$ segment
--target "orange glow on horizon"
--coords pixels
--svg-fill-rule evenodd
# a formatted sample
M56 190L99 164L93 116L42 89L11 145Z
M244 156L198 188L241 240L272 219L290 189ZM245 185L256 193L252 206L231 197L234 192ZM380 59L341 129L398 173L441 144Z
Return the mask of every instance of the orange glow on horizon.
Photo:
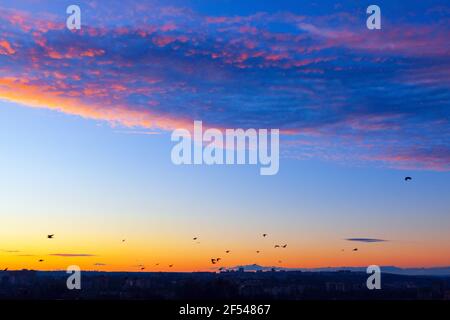
M179 243L186 242L179 246L175 240L164 247L155 245L147 246L140 244L117 241L106 246L103 240L97 245L80 247L76 251L70 243L70 250L63 250L63 245L49 251L49 247L54 246L50 239L46 247L41 245L34 247L29 246L29 251L11 252L0 252L0 268L8 268L12 270L28 269L39 270L66 270L69 265L78 265L82 270L91 271L129 271L140 272L141 267L145 267L144 272L176 272L217 271L219 267L230 268L238 266L255 264L267 267L284 268L358 267L362 267L374 264L382 266L411 267L427 267L446 266L450 265L449 257L444 254L449 248L437 248L430 244L415 248L402 243L396 244L363 244L345 243L329 246L323 243L317 243L311 248L303 247L296 244L291 244L285 249L274 249L270 243L263 246L252 245L239 248L222 245L206 245L179 239ZM62 252L66 254L74 254L85 252L88 247L95 248L89 251L94 256L56 256L51 254ZM210 259L221 257L221 262L213 265ZM357 252L352 251L353 247L359 248ZM226 248L232 252L225 253ZM37 262L41 258L45 262ZM256 246L260 252L256 253ZM172 263L173 267L169 268Z

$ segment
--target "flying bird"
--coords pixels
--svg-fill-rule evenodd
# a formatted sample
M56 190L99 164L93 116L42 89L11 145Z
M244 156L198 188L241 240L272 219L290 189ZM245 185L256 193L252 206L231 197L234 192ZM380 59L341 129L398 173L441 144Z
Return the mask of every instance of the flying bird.
M412 180L412 177L408 176L403 179L406 181Z
M258 251L257 249L256 253L260 253L259 249Z
M193 239L194 241L198 239L198 237L194 237Z
M159 263L156 263L155 266L159 266Z
M141 270L144 270L145 268L146 267L141 267Z
M169 268L172 268L173 266L173 264L169 265Z
M45 262L43 261L45 260L41 259L37 262Z
M224 252L229 253L230 253L230 250L227 250Z
M122 238L122 242L125 242L127 240L123 239Z
M268 235L265 233L264 232L263 237L266 237Z
M358 248L354 248L353 251L358 251Z
M53 239L54 235L55 234L50 234L46 236L48 237L46 238L50 239Z
M221 259L222 258L216 258L216 260L218 263Z
M280 245L275 245L274 248L280 248Z
M287 244L286 244L282 246L282 248L286 248L287 246Z
M225 268L221 267L220 266L219 271L221 271Z
M214 264L216 264L216 259L211 259L211 263Z

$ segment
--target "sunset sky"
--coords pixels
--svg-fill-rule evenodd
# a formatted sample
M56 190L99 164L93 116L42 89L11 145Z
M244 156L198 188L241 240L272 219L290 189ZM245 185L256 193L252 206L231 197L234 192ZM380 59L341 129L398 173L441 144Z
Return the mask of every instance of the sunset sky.
M305 267L389 265L416 267L450 266L450 8L447 1L344 1L252 0L76 1L2 0L0 4L0 268L56 270L75 264L86 270L138 270L142 264L149 271L192 271L257 263L264 266ZM194 119L214 128L280 128L280 169L276 176L260 176L258 166L175 166L171 160L171 132L178 128L191 129ZM82 30L69 31L66 27L66 7L75 3L81 7ZM376 3L382 11L382 30L366 29L366 7ZM373 238L387 241L355 243L347 238ZM211 265L210 258L222 257L220 265ZM288 244L286 249L275 249L274 244Z

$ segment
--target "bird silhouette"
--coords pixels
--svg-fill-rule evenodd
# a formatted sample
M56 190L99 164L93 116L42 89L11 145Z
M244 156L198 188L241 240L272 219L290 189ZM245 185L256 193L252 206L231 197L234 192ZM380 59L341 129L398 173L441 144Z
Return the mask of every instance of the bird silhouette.
M198 239L198 237L194 237L193 239L194 241Z
M274 248L280 248L280 245L275 245Z
M159 266L159 263L156 263L155 266Z
M122 239L122 242L125 242L126 240L127 239Z
M216 259L212 258L211 261L212 264L216 264Z
M41 259L37 262L45 262L43 261L45 260Z
M286 248L287 246L287 244L286 244L282 246L282 248Z
M220 266L219 271L221 271L225 268L221 267Z
M412 180L412 177L408 176L403 179L406 181Z
M257 249L256 253L260 253L259 249L258 251Z
M358 248L354 248L353 251L358 251Z
M145 270L145 267L141 267L141 270Z
M173 264L169 265L169 268L172 268L173 266Z
M230 250L227 250L224 252L229 253L230 253Z
M265 233L264 232L263 237L266 237L268 235Z
M46 236L48 237L46 238L50 239L53 239L54 235L55 234L50 234Z
M218 263L221 259L222 258L216 258L216 260Z

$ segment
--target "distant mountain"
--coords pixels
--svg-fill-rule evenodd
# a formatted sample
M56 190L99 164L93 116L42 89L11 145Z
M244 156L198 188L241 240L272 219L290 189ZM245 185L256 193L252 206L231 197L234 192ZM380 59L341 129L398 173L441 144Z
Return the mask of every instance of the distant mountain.
M253 265L248 265L232 267L233 268L227 268L227 270L238 270L242 268L245 271L271 271L272 269L279 270L289 270L291 269L285 268L274 267L266 266L262 266L255 264L251 264ZM291 270L296 270L297 269L293 269Z
M254 271L252 272L261 271L270 271L273 269L277 270L290 271L317 272L332 272L341 271L345 270L355 272L366 272L366 267L334 267L312 268L287 268L271 266L262 266L255 264L250 265L236 266L235 267L227 268L227 270L238 270L241 268L245 271ZM443 276L450 276L450 267L443 267L421 268L401 268L393 266L380 266L382 272L394 274L405 275L420 275Z

